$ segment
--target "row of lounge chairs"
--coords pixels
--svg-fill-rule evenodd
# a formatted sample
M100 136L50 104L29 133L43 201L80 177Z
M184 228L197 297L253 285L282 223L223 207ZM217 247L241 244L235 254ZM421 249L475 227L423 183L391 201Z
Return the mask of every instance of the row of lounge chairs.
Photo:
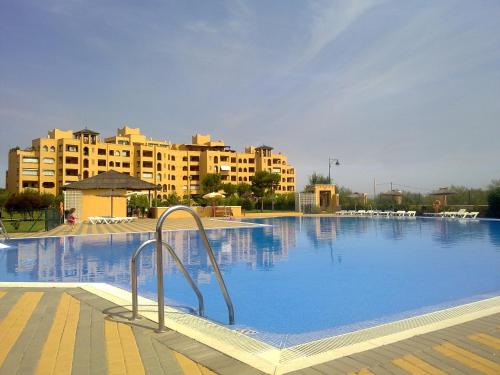
M438 217L439 216L446 218L469 218L476 219L479 213L480 212L469 212L465 209L461 209L455 212L453 212L447 211L438 213Z
M390 211L370 210L340 210L336 214L347 216L384 216L389 217L387 216L408 217L415 217L417 211Z
M100 216L97 216L93 217L88 217L88 220L90 224L109 224L124 223L128 223L133 221L137 219L137 217L120 217Z

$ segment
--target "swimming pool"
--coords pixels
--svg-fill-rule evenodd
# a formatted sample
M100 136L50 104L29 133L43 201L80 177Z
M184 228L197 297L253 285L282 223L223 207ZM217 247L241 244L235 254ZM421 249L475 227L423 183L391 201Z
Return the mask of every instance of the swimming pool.
M237 329L243 329L258 338L285 346L372 326L500 294L500 222L486 221L427 219L314 217L289 218L251 220L269 226L240 229L212 229L207 232L234 303ZM11 248L0 250L0 281L35 281L104 282L130 290L130 255L141 243L153 237L151 233L10 240L5 243ZM175 249L205 297L207 318L227 322L227 311L205 252L196 231L176 231L166 233L166 239ZM189 310L197 306L195 296L172 261L167 256L164 265L166 302ZM143 252L139 260L139 294L153 299L156 294L155 261L152 248Z

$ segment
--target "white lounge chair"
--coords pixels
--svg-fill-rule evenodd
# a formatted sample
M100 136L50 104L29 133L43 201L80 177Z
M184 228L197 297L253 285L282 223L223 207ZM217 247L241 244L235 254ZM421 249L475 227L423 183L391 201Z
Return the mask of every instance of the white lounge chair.
M393 214L396 216L400 216L399 217L405 216L406 212L407 211L401 210L397 211Z
M364 210L359 210L355 213L358 215L365 215L366 213L366 211Z
M416 211L407 211L406 215L409 217L415 217L416 215Z
M386 217L390 216L391 212L389 211L383 211L379 212L380 217L381 216L385 216Z
M367 210L366 213L366 215L373 216L375 213L375 211L373 210Z
M448 215L451 217L458 218L456 217L460 217L462 218L466 216L463 216L467 214L467 210L463 209L461 209L455 212L448 212Z
M88 217L88 221L92 224L101 224L105 221L100 217Z
M469 218L476 219L479 213L480 212L466 212L463 217L464 218L471 217Z

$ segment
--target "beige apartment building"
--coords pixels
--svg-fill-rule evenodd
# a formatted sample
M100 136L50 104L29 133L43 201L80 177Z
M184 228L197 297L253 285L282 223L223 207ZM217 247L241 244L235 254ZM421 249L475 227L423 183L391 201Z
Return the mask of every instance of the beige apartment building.
M101 139L99 133L88 129L84 129L76 132L57 129L50 130L47 137L34 139L30 148L24 149L14 148L9 151L9 163L6 175L6 187L9 191L18 192L28 188L52 194L59 194L63 185L111 170L115 170L161 186L157 196L165 199L168 194L175 193L181 196L200 194L200 181L208 172L221 174L223 183L251 183L252 178L257 171L275 172L281 174L281 182L277 189L277 193L286 193L295 192L295 171L283 154L273 152L273 148L268 146L246 147L244 152L237 152L233 150L222 141L212 141L210 135L194 134L191 144L176 144L166 141L153 140L140 133L140 129L124 126L118 130L115 136Z

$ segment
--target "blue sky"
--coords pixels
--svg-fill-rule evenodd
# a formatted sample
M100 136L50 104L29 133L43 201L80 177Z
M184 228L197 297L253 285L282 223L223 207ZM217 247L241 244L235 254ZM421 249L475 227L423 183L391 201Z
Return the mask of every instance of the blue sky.
M8 149L14 145L28 146L33 138L46 135L48 128L78 129L87 126L109 136L124 123L142 128L149 137L187 143L194 132L211 133L235 148L266 143L287 154L297 169L300 188L313 171L328 174L328 156L339 158L342 164L331 171L337 183L371 193L374 179L427 190L452 184L483 186L500 173L500 0L456 1L378 1L169 1L1 0L0 13L0 182L4 181Z

